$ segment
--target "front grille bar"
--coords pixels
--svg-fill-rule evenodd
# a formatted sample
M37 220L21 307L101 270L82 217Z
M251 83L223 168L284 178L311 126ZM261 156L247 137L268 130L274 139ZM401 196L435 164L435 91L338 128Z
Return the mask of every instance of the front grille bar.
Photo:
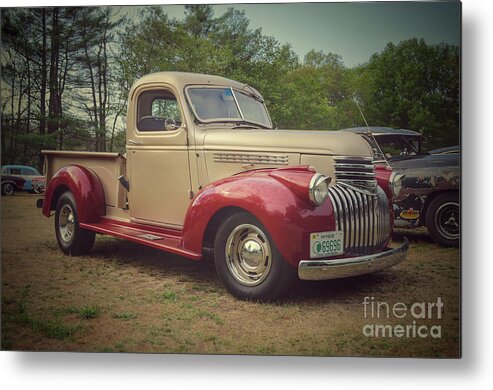
M377 184L375 176L374 167L371 157L338 156L334 156L334 166L336 181L340 183L343 183L356 189L361 189L374 194L376 190Z
M337 185L329 188L329 198L333 204L336 222L336 229L344 231L344 248L346 253L363 254L369 254L380 248L388 239L390 235L390 213L387 198L385 194L381 188L377 188L377 193L373 195L363 193L344 186Z

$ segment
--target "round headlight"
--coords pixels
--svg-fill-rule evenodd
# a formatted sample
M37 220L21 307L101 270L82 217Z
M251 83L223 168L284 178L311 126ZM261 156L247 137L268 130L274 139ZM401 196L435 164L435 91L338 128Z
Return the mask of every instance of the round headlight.
M328 197L328 186L331 180L331 178L321 174L316 173L312 178L310 182L309 191L309 197L312 202L316 205L322 205Z
M390 188L394 197L398 197L402 189L402 183L405 176L404 174L400 174L395 172L393 172L390 177Z

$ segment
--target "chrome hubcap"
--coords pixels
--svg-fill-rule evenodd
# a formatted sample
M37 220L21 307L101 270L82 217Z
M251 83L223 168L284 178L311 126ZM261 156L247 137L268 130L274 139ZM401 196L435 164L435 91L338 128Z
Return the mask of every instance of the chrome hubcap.
M254 286L260 284L267 276L270 270L272 263L271 249L266 236L257 226L249 224L244 224L236 227L229 236L226 245L226 257L228 269L232 275L237 281L246 286Z
M445 203L438 208L435 218L435 221L437 228L441 235L449 239L453 240L458 238L460 233L460 220L459 205L454 202L448 202L450 203Z
M71 206L66 203L61 209L58 222L59 226L60 235L63 241L67 243L70 243L74 234L75 226L75 219L73 210Z

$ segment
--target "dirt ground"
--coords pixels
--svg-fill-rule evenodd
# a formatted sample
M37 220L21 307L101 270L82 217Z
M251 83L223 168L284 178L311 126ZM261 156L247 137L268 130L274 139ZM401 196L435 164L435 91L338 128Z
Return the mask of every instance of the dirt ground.
M55 238L52 218L46 219L35 206L37 196L24 194L1 198L1 327L1 349L6 350L125 352L223 354L347 356L459 357L460 350L460 258L458 249L442 248L432 243L424 230L407 232L402 230L395 234L396 241L404 234L411 240L411 248L406 261L390 269L375 274L335 281L301 283L284 302L273 304L242 302L229 295L218 279L212 264L195 262L149 248L109 237L98 236L91 256L67 257L59 250Z

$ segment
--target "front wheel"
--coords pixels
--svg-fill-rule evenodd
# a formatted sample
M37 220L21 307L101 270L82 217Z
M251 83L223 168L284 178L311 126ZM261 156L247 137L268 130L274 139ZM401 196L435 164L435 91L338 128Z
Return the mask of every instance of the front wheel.
M228 217L219 227L214 244L215 264L218 275L229 291L238 298L246 300L263 301L275 300L286 294L296 281L296 270L284 260L272 240L269 234L260 222L252 214L241 212Z
M95 240L95 232L80 228L78 220L78 216L76 203L73 195L69 190L61 195L57 203L55 217L55 230L58 243L63 252L70 255L75 256L86 254L91 250Z
M3 183L1 187L2 194L6 196L11 196L13 195L15 191L14 187L12 183Z
M434 241L444 246L459 246L460 230L460 216L459 199L458 194L452 193L446 193L438 196L430 203L426 216L426 222L429 233Z

